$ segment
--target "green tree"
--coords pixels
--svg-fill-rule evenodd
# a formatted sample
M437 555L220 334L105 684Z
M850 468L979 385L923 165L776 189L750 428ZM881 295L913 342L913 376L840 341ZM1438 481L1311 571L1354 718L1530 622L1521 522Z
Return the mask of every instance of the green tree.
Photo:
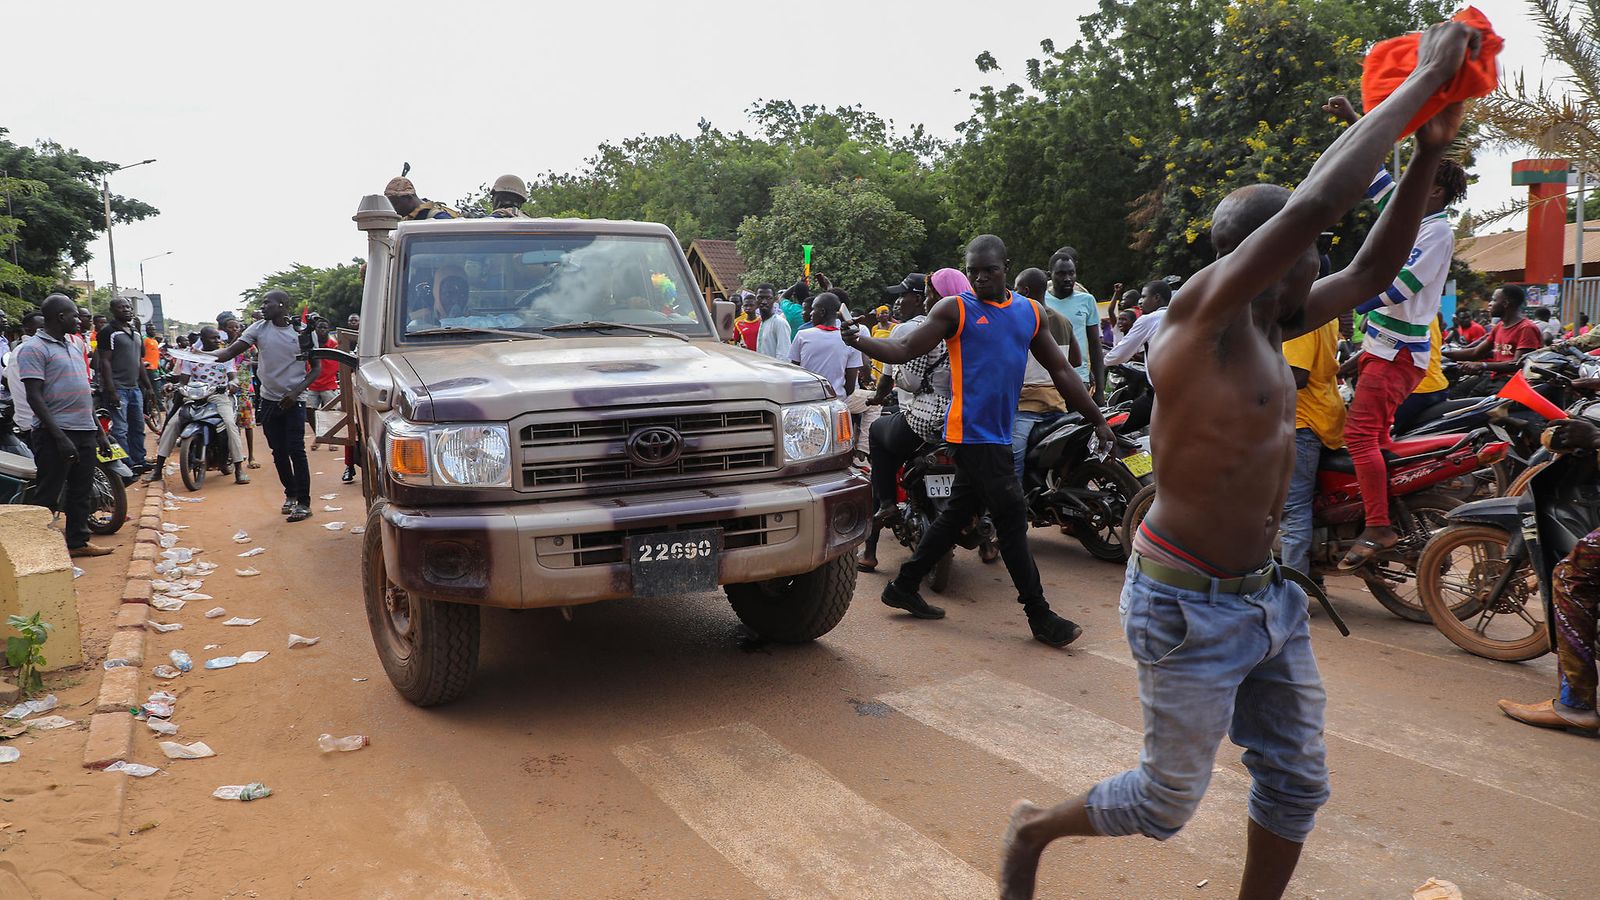
M20 260L20 236L18 232L23 223L21 219L0 212L0 308L16 317L30 304L23 297L39 296L48 291L53 279L30 273L13 259ZM40 182L18 178L0 177L0 193L9 201L16 197L37 195L46 187Z
M292 302L291 311L296 312L303 308L322 315L338 326L351 314L360 312L363 279L361 259L354 259L349 263L322 268L296 263L289 268L267 275L255 286L240 293L248 308L258 305L263 295L272 290L281 290L288 294Z
M36 305L51 286L64 278L66 268L80 267L90 260L89 243L106 227L100 179L116 169L113 164L94 160L53 142L42 141L31 147L18 145L6 139L7 130L0 127L0 170L6 177L43 185L42 189L13 192L7 217L14 220L15 245L5 252L8 261L14 248L18 267L40 280L20 286L19 298ZM113 194L111 199L113 222L124 225L159 214L156 208L143 202Z
M886 196L858 181L840 181L825 186L796 182L775 190L771 208L765 215L747 217L739 228L737 247L748 267L744 280L748 285L766 281L787 285L800 275L802 244L814 245L813 272L820 272L855 297L874 299L855 301L857 310L874 301L882 287L899 282L910 268L913 254L927 234L921 221L899 209Z

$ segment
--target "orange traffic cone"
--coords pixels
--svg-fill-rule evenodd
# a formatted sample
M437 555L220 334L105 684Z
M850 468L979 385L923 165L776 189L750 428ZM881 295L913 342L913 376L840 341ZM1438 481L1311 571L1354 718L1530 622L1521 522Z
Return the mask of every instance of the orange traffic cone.
M1549 420L1558 420L1567 418L1566 412L1536 392L1519 370L1496 395L1520 403Z

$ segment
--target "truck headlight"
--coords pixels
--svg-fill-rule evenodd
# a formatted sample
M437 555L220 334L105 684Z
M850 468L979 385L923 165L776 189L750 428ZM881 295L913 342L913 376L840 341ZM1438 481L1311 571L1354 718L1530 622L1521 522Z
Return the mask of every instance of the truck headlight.
M508 487L510 483L511 453L508 429L502 425L469 425L433 428L430 435L436 483L449 486L494 487Z
M431 426L397 420L389 423L385 434L389 475L404 483L450 487L509 487L512 465L511 445L507 426L495 424L445 425Z
M832 400L820 403L799 404L783 407L782 415L784 456L787 462L800 462L847 450L853 441L848 410L843 400Z

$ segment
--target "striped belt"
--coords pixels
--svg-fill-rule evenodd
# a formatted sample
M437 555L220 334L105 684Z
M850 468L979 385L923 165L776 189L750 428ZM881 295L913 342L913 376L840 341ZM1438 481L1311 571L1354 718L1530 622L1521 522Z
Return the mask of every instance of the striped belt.
M1229 578L1214 578L1195 572L1177 569L1151 560L1134 551L1132 554L1135 570L1167 586L1198 592L1209 592L1214 590L1220 593L1246 594L1255 592L1280 579L1277 563L1271 560L1255 571L1239 577Z

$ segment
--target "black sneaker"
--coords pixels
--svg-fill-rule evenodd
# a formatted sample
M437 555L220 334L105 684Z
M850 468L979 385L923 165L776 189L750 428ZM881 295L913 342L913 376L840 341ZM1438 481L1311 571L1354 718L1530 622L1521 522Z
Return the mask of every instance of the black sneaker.
M352 483L355 479L355 469L353 465L346 467L341 477L341 482L347 484Z
M295 501L291 499L286 499L281 508L281 514L288 516L293 512L295 505Z
M312 514L309 506L305 504L294 503L287 519L288 522L297 522L309 518Z
M1065 647L1080 637L1083 632L1082 628L1073 622L1047 609L1041 612L1028 614L1028 619L1033 636L1041 642L1053 647Z
M901 589L892 581L885 586L880 600L889 607L905 610L915 617L921 619L941 619L945 617L945 611L941 608L927 603L918 592Z

